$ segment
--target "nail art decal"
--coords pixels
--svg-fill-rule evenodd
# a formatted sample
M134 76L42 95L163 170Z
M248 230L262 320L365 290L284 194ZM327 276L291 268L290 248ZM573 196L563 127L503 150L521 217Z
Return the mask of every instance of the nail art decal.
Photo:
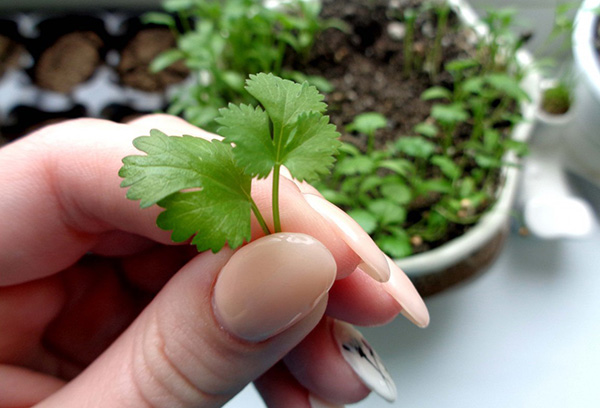
M378 355L372 348L360 332L351 325L347 323L339 321L335 321L334 328L334 336L337 342L343 357L348 363L366 386L389 402L395 401L397 395L396 387L389 373Z

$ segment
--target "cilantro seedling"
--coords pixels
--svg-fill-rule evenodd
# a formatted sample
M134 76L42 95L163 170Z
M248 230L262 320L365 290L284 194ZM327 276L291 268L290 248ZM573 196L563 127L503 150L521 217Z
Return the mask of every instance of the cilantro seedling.
M217 253L225 244L235 248L250 240L252 212L266 234L270 233L267 223L251 196L252 179L262 179L272 174L273 225L275 233L281 231L279 208L279 184L281 167L285 165L293 177L301 181L310 181L329 171L340 143L335 127L324 114L326 107L322 96L315 87L282 79L271 74L260 73L247 80L246 89L261 105L256 107L242 104L220 109L217 121L222 127L217 131L224 139L211 141L191 136L169 136L158 130L152 130L149 135L134 139L134 146L147 155L126 156L119 174L123 179L121 187L129 187L127 197L133 200L140 200L142 208L157 204L165 209L157 218L157 226L172 231L172 240L182 242L193 236L192 242L200 252L209 249Z

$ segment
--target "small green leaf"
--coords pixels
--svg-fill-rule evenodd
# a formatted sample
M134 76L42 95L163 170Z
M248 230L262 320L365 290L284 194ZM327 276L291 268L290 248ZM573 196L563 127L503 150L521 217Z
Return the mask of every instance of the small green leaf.
M347 131L355 131L367 135L371 135L375 133L378 129L384 128L387 124L387 120L385 116L380 113L376 112L366 112L358 115L354 118L353 122L346 126Z
M142 15L141 21L145 24L151 24L162 25L170 27L176 27L175 19L170 15L166 13L156 12L149 12Z
M403 153L407 155L412 157L425 158L429 157L434 152L436 148L435 144L421 137L403 137L398 139L395 145L398 150Z
M196 2L193 0L165 0L162 5L165 10L171 13L184 11L189 9L193 7Z
M412 254L413 250L410 242L410 238L406 232L402 231L397 233L392 236L386 235L380 237L376 239L376 243L381 249L383 251L391 257L397 259L403 258Z
M379 163L378 167L380 168L389 170L397 174L405 177L410 175L415 169L414 164L407 160L403 159L390 159L388 160L384 160Z
M453 103L451 104L435 104L432 108L431 113L432 117L439 121L440 123L449 125L458 123L466 121L469 117L468 112L463 108L462 104L458 103Z
M461 198L467 197L471 195L475 192L476 186L476 184L473 178L469 177L466 177L459 181L459 194Z
M474 158L478 166L482 167L483 168L495 168L500 167L502 163L501 160L487 154L481 153L474 155Z
M439 130L434 124L430 123L423 122L414 126L413 130L417 133L423 136L425 136L429 138L433 138L434 137L438 134Z
M380 176L376 175L372 175L367 177L363 180L361 182L358 190L359 194L362 194L367 193L372 191L381 185L382 185L383 181L383 180Z
M486 77L486 81L497 90L517 100L525 100L529 101L531 100L529 96L521 87L518 81L515 77L504 74L491 74Z
M406 204L410 202L412 198L412 192L410 188L405 184L395 183L387 183L382 185L380 189L383 197L397 204L402 205Z
M453 160L446 156L437 155L432 157L431 160L432 164L437 165L445 176L452 180L459 178L462 172L460 168Z
M359 156L357 157L349 157L342 160L336 165L336 172L340 174L346 175L367 174L371 173L375 168L375 164L371 158L367 156Z
M376 230L377 226L377 218L371 213L365 210L358 209L348 211L348 215L352 217L362 228L367 234L372 234Z
M163 70L178 61L184 59L184 54L178 49L170 49L159 54L151 63L149 68L151 72L156 73Z
M452 184L446 180L442 179L428 179L419 183L418 189L421 195L425 194L429 192L446 193L450 193L452 190Z
M449 89L439 86L435 86L426 90L421 94L420 98L423 100L443 99L452 100L452 93Z
M371 201L368 205L368 208L371 213L375 215L379 222L383 225L396 224L400 224L404 222L407 214L404 208L392 201L385 199L379 199Z
M445 64L445 68L449 71L460 72L468 69L480 67L481 63L477 59L469 58L465 59L459 59L451 61Z
M473 78L468 78L463 81L461 85L461 90L468 93L477 95L482 93L484 86L484 78L480 77L471 77Z

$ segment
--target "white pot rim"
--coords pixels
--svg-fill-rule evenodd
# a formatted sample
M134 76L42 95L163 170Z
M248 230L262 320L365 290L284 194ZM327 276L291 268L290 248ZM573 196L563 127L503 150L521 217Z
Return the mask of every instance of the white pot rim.
M593 42L595 35L596 22L598 15L592 10L600 6L600 0L584 0L579 9L576 16L572 40L573 54L575 63L579 68L580 72L585 72L584 79L597 100L600 100L600 63Z
M519 175L519 169L513 166L503 168L505 183L500 192L497 200L492 209L482 216L478 223L471 228L464 234L435 249L419 254L395 260L396 264L410 276L420 276L443 270L458 263L471 255L497 235L507 223L510 217L518 185ZM541 79L538 71L530 69L528 75L524 78L523 85L533 100L522 105L523 115L525 120L514 128L512 136L514 140L527 141L532 131L539 101L540 90L539 83ZM465 24L472 26L481 35L485 35L485 28L480 22L479 18L473 8L464 0L448 0L449 4L454 8ZM533 59L529 53L521 51L517 57L522 66L527 67L532 65ZM517 161L516 155L508 153L506 160L512 163Z

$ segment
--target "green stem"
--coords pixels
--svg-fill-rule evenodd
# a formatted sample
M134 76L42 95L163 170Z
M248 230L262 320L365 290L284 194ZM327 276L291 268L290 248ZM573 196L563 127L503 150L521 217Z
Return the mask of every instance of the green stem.
M447 26L449 11L450 13L450 9L447 5L443 5L441 9L437 11L438 17L436 34L435 36L433 50L431 54L431 67L434 80L438 75L442 59L442 39L445 34Z
M274 229L275 232L281 232L281 226L279 208L279 184L280 170L281 164L275 164L273 171L272 198L272 206Z
M257 219L264 233L267 235L271 234L271 232L268 227L265 220L253 199L251 197L250 199L251 207L252 211Z
M403 48L404 64L404 74L407 78L411 73L414 67L413 60L414 33L415 23L415 16L411 15L406 18L407 31L405 35Z

